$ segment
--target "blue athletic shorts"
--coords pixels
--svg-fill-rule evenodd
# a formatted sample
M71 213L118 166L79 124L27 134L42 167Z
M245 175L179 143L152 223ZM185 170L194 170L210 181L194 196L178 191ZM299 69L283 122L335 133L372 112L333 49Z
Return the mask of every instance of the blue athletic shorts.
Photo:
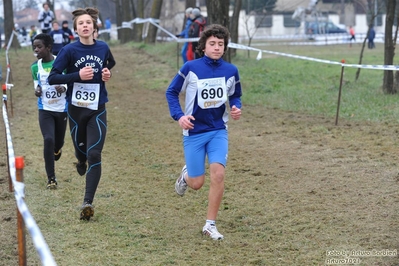
M207 155L209 164L219 163L226 167L228 155L228 134L226 129L222 130L218 130L187 136L183 136L183 141L185 160L189 177L197 177L205 174L205 159Z

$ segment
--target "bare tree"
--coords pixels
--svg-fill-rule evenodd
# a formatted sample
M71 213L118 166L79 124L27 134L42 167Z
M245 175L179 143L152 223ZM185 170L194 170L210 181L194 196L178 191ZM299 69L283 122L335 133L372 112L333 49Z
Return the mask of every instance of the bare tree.
M56 13L54 9L55 5L55 0L46 0L48 1L43 1L43 3L47 2L49 6L49 8L54 14L55 21L56 19L57 21Z
M117 12L121 15L122 21L127 22L132 20L132 16L130 2L129 0L118 0L118 4L117 8L119 11ZM132 29L127 27L123 27L118 29L118 38L122 44L130 41L133 40L133 34Z
M229 0L210 0L206 1L206 6L208 11L207 24L219 24L229 28ZM224 55L223 59L229 62L231 61L230 54L229 52Z
M143 28L143 24L134 24L133 27L133 37L134 41L139 42L143 41L142 40ZM138 0L137 3L137 7L138 8L134 9L136 14L134 14L134 17L137 18L144 18L144 11L145 9L144 0Z
M193 8L196 7L196 0L186 0L185 3L185 8L189 8L189 7Z
M364 53L365 45L367 41L371 26L374 25L375 20L378 15L379 11L382 7L381 1L380 3L377 10L375 10L375 4L377 4L376 0L368 0L368 4L365 4L361 1L356 2L361 6L362 6L365 11L365 12L370 14L370 19L368 22L368 28L367 33L363 41L361 50L358 63L359 65L362 64L363 55ZM355 80L357 81L360 75L361 68L358 68L356 74Z
M241 9L242 4L242 0L235 0L234 3L234 9L232 17L230 23L231 41L234 43L238 43L238 33L239 17ZM229 49L230 55L232 57L234 57L236 54L236 49Z
M150 17L154 19L159 19L160 17L163 0L153 0L151 11L151 15ZM158 29L157 27L151 24L149 26L147 38L145 39L146 43L155 43L157 35Z
M219 24L229 28L229 0L210 0L206 1L206 6L208 11L207 24Z
M4 6L3 4L4 14L4 27L5 41L5 45L7 45L14 29L14 22L13 9L13 5L12 0L4 0ZM13 39L11 47L15 48L19 48L21 47L19 43L16 35L15 34Z
M395 53L395 46L396 40L393 39L392 28L393 28L396 6L396 0L386 0L386 9L387 11L386 16L385 35L384 58L384 65L393 65L393 60ZM394 76L392 70L384 70L383 84L382 88L385 93L390 94L394 94L397 92L394 86Z
M248 46L251 46L252 40L255 35L256 32L265 18L266 18L266 14L263 15L257 24L253 27L251 22L250 21L255 14L256 13L252 12L248 15L246 15L244 20L246 33L248 38ZM248 49L247 53L248 59L250 56L250 52Z

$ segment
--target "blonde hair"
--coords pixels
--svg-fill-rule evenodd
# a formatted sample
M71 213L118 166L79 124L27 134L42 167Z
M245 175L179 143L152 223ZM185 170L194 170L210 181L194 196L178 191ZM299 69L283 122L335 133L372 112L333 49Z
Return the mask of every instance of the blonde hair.
M77 28L77 18L81 16L86 14L91 16L95 30L98 30L97 21L99 12L98 9L97 9L93 7L88 7L84 8L79 8L75 10L72 12L73 18L73 26L75 31Z

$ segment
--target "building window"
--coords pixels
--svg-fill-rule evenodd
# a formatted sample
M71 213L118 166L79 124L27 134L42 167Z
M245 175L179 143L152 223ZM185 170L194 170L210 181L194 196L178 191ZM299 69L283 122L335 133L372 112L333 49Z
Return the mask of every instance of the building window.
M256 15L255 18L255 25L258 27L272 27L273 25L272 20L272 16L270 15Z
M382 14L378 14L377 17L374 18L374 26L381 26L383 25L382 21L383 17L382 19ZM371 20L371 16L369 15L367 15L367 22L370 22ZM396 25L396 21L397 21L395 17L394 22L395 27Z
M284 21L284 27L289 28L295 28L300 27L301 22L297 20L292 19L292 14L288 14L290 15L283 15Z

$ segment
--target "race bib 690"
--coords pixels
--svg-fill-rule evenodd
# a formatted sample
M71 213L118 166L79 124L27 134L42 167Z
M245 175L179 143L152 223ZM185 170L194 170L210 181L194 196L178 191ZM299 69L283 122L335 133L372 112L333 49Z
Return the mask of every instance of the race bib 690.
M227 100L227 93L225 80L224 76L220 78L201 79L197 81L197 85L198 89L197 94L197 99L198 106L202 108L202 109L217 108L223 105Z

